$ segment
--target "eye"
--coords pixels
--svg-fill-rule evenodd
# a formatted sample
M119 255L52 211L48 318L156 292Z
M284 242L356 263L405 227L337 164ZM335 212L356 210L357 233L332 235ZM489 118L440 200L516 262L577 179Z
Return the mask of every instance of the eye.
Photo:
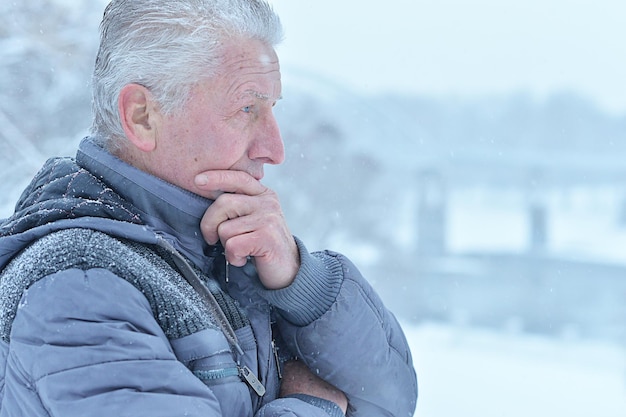
M252 110L252 106L246 106L240 109L245 113L250 113Z

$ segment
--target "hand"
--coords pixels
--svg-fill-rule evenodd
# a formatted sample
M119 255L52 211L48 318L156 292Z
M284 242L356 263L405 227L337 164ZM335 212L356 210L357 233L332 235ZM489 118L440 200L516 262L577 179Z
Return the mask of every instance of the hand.
M283 378L281 384L280 397L284 397L294 394L305 394L331 401L338 405L345 415L347 411L348 400L343 392L312 373L306 365L300 361L293 360L285 363L283 369Z
M210 245L220 241L225 249L226 260L234 266L242 266L252 257L263 285L269 289L278 289L286 287L292 283L300 266L299 252L294 239L288 228L276 193L263 185L252 176L243 171L221 170L219 171L207 171L197 176L195 183L199 194L215 200L203 215L200 226L204 238Z

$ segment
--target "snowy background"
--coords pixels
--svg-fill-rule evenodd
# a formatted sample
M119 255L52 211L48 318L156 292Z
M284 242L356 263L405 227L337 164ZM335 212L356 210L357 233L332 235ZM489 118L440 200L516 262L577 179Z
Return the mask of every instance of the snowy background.
M285 25L287 38L278 50L283 65L284 98L276 108L287 150L287 163L268 170L267 183L278 191L294 233L303 238L312 250L331 247L352 257L403 323L413 351L420 384L419 417L478 416L625 416L626 412L626 90L626 3L617 0L479 1L444 0L332 1L272 0ZM48 155L71 154L89 126L89 78L104 0L32 0L0 4L0 217L8 216L22 188Z

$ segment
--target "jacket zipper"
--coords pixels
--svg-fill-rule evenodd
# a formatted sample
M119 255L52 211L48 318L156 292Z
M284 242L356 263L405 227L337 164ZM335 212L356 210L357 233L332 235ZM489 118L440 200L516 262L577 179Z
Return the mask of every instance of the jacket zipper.
M221 330L224 335L233 348L237 351L238 357L244 356L244 352L240 346L235 332L218 303L213 295L191 267L183 256L168 242L164 239L160 238L157 244L171 254L174 262L185 279L200 296L202 300L217 320ZM231 373L237 372L231 376L237 375L245 381L260 397L265 394L266 389L249 367L240 365L239 359L237 359L237 367L232 369L227 368L222 372L227 371ZM199 371L203 373L208 372L207 376L212 376L212 371ZM213 375L216 380L219 376ZM228 262L226 268L228 272ZM215 375L219 375L219 371Z
M229 377L238 377L240 374L238 367L231 367L227 368L212 370L199 370L193 371L194 375L202 380L213 381Z

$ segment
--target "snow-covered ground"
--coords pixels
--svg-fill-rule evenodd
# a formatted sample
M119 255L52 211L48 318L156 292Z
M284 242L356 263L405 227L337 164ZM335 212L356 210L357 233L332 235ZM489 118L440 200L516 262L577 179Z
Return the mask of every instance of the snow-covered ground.
M412 350L415 367L418 375L419 395L416 417L589 417L626 417L626 348L611 344L589 341L535 337L513 333L505 333L442 325L429 324L416 326L405 323L404 328Z

